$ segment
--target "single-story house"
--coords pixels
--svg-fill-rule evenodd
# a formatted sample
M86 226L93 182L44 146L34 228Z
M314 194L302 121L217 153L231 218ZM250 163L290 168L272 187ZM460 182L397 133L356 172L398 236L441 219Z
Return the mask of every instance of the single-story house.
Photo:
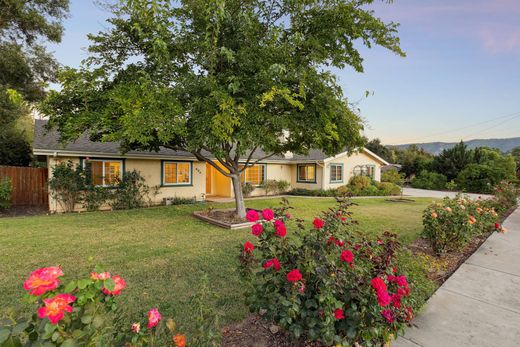
M232 181L207 163L196 159L191 153L163 148L159 152L133 151L121 154L118 143L110 142L92 142L85 135L64 146L59 143L59 136L55 130L45 131L46 120L36 120L33 149L33 153L47 163L50 178L54 167L58 162L70 161L89 169L94 184L101 186L109 186L122 177L122 172L137 170L149 186L158 188L154 200L158 204L168 198L179 197L195 198L203 201L207 196L233 197ZM356 153L350 155L344 152L331 157L318 150L311 150L308 155L299 155L288 153L284 155L274 156L246 169L242 179L256 187L251 196L266 194L261 184L267 180L284 180L290 183L290 188L323 189L335 188L346 184L353 175L367 175L379 182L381 175L381 167L389 163L367 149L364 148ZM55 212L61 210L60 205L49 196L49 210ZM259 153L257 158L263 155Z

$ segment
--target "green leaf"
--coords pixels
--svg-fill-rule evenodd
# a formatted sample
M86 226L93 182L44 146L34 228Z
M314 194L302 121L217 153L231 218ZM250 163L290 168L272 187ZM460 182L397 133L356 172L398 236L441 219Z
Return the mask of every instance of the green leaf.
M4 342L9 338L10 334L10 330L6 328L2 328L1 330L0 328L0 344Z
M92 283L92 280L88 279L82 279L78 281L78 287L79 289L83 289L87 287L88 285Z
M60 336L60 333L57 331L56 331L52 334L51 339L53 341L57 341Z
M64 291L65 293L69 293L73 291L77 288L77 284L76 281L71 281L65 286Z
M12 335L17 335L23 332L29 325L29 323L27 322L23 322L18 324L17 324L12 331Z
M76 341L73 339L68 339L64 341L61 345L61 347L73 347L77 346Z
M104 281L104 286L107 290L112 291L115 289L115 284L113 280L113 279L110 278Z
M95 328L99 328L103 325L104 321L104 320L103 316L99 315L95 315L92 324Z
M45 324L44 331L47 333L51 333L55 331L57 327L57 325L54 325L49 322Z
M81 322L84 324L90 324L92 322L93 318L94 317L90 315L86 315L81 318Z

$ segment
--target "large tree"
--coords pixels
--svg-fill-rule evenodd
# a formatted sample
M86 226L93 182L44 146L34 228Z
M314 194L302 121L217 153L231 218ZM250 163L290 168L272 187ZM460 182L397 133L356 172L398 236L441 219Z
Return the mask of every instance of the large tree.
M61 21L67 13L69 0L0 0L0 165L29 165L31 150L29 143L30 136L20 128L20 124L30 117L30 109L31 103L41 100L44 96L48 82L54 81L55 75L58 65L51 55L44 48L43 41L60 42L63 30Z
M375 0L193 0L177 1L155 0L127 0L114 7L109 30L91 36L90 56L80 70L66 69L61 76L62 90L51 94L41 109L51 117L49 125L57 127L64 141L73 139L87 131L95 141L120 141L123 149L157 150L161 147L189 151L198 159L207 162L232 180L238 214L243 217L245 213L240 177L245 168L274 155L286 152L305 153L312 148L319 148L331 155L346 149L353 150L362 144L362 121L351 109L330 69L350 66L361 73L363 60L358 50L360 46L380 45L400 55L404 55L399 46L396 23L384 23L368 8Z

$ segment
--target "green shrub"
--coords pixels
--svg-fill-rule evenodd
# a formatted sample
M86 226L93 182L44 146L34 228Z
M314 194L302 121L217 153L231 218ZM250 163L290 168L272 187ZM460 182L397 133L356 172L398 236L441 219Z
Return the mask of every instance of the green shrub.
M453 180L450 181L446 183L446 187L445 188L450 191L455 191L459 188L458 187L455 181Z
M434 190L441 190L446 188L447 179L445 175L439 173L423 170L413 179L411 184L414 188Z
M281 194L286 192L290 186L290 183L284 180L266 180L265 185L265 191L266 195L270 193L271 192L275 194Z
M254 190L255 188L251 183L247 182L243 183L242 184L242 192L244 196L245 197L249 197Z
M306 196L327 197L333 197L338 195L338 193L337 189L329 189L325 190L321 189L312 190L312 189L299 188L295 188L290 191L286 193L289 195L300 196Z
M401 193L401 188L399 185L389 182L382 182L378 184L379 194L377 195L385 195L383 196L392 195L400 195Z
M11 204L12 194L12 185L10 177L6 177L0 180L0 210L6 209L10 208Z
M371 185L367 187L360 190L358 194L356 195L363 196L375 196L382 195L379 193L381 193L377 186L373 185Z
M512 208L518 205L518 199L520 196L520 189L513 183L509 181L503 181L499 182L499 184L493 188L494 195L493 198L486 201L490 204L490 206L500 213L503 213Z
M403 273L398 257L400 246L395 235L386 233L376 240L354 232L348 201L340 200L338 206L323 213L315 219L311 228L301 223L294 230L286 216L287 205L276 210L274 220L258 222L262 227L260 234L258 224L252 227L258 237L256 247L247 242L241 254L241 271L246 284L246 301L252 312L266 311L266 319L271 319L297 338L302 337L328 345L383 345L394 337L413 316L413 311L423 303L423 297L415 297L416 284ZM286 229L290 236L285 237Z
M144 178L140 175L138 171L134 170L130 172L124 172L122 179L118 183L117 187L112 191L111 205L113 209L132 209L141 207L145 205L145 199L148 194L150 189L148 185L145 184Z
M93 186L90 185L85 188L83 195L83 204L87 211L97 211L103 205L109 201L112 196L111 191L105 187Z
M55 199L65 212L73 212L76 204L82 202L83 193L86 188L86 180L84 171L80 165L75 165L70 161L59 163L52 168L52 177L50 178L48 183L51 194L51 196Z
M487 207L483 203L459 196L452 199L446 198L441 202L430 205L423 213L423 231L422 236L428 240L434 252L438 254L460 249L476 236L492 229L497 220L498 215L494 209Z
M166 205L179 205L194 204L198 203L197 199L194 197L190 198L184 197L179 197L175 196L177 197L169 198L168 197L167 201Z
M373 185L373 179L367 176L354 176L352 177L351 177L348 184L354 192L355 191L360 191Z
M456 180L458 186L466 192L483 193L493 193L493 187L497 185L502 180L506 178L500 168L482 164L470 164L460 172Z
M395 169L391 169L386 171L381 174L381 182L387 182L395 184L399 186L402 186L404 181L404 174L400 173Z

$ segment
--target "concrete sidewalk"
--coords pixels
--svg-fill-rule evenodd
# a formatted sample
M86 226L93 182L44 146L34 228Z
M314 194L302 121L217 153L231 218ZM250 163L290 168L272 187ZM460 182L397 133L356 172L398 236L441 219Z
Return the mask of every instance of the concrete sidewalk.
M393 346L403 347L408 346L440 347L463 346L503 347L520 345L520 207L503 224L509 231L505 234L494 233L437 291L430 299L425 310L413 322L417 327L407 329L404 337L399 337Z

